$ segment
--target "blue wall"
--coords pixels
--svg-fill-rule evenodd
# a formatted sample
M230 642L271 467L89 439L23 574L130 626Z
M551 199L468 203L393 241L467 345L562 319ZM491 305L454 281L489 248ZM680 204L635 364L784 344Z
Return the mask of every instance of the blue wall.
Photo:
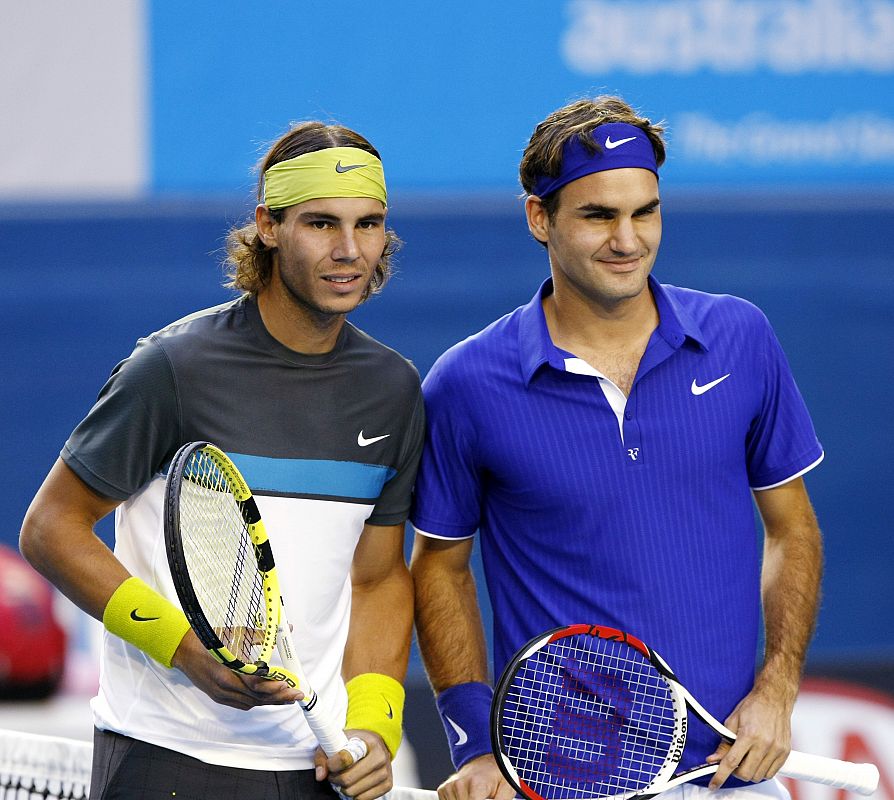
M891 275L890 233L894 226L894 203L869 203L846 195L823 202L807 197L784 203L722 195L701 202L665 191L665 236L655 273L662 281L744 296L765 309L786 349L826 450L826 461L807 478L825 533L828 559L823 610L811 659L844 663L894 658L894 590L891 535L894 501L888 484L894 472L894 425L888 404L894 393L894 280ZM0 213L0 263L8 300L0 325L5 359L0 395L3 419L0 458L6 481L0 540L13 544L27 505L68 434L89 407L114 364L129 353L137 337L199 307L221 302L231 296L221 288L220 250L226 228L245 211L236 203L197 207L159 202L136 206L52 208L22 214ZM355 322L411 358L424 375L443 349L528 299L547 273L544 251L526 235L520 204L513 201L439 202L397 197L391 221L406 243L399 260L399 272L384 293L354 315Z

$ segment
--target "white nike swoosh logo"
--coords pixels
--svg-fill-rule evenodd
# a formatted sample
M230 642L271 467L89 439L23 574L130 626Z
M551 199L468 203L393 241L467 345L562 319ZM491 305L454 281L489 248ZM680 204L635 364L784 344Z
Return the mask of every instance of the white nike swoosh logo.
M605 140L604 145L608 150L614 149L628 142L635 140L636 138L635 136L622 139L615 141L611 140L610 136L607 136Z
M729 373L704 385L700 386L697 384L696 379L693 379L691 387L692 394L697 396L703 394L716 386L730 376Z
M369 438L365 438L362 430L358 435L357 442L360 447L365 447L375 443L389 437L392 434L385 434L380 436Z
M447 721L457 734L458 737L455 746L461 746L467 743L468 739L467 733L448 716L444 715Z

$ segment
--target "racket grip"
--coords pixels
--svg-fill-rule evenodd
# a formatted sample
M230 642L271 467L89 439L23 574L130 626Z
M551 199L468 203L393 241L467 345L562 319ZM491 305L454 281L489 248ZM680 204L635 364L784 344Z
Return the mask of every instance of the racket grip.
M300 701L307 723L328 758L343 750L347 751L355 762L367 754L367 746L363 740L353 737L349 740L342 728L332 722L331 718L318 708L319 697L310 685L295 653L291 635L287 623L278 626L277 647L284 664L297 679L299 688L305 693L304 699Z
M330 757L342 750L353 752L350 747L348 738L342 729L332 724L326 715L319 712L316 707L318 699L317 694L312 692L312 696L304 698L301 703L308 724L318 741L325 754Z
M852 763L831 758L792 751L780 770L780 774L786 777L818 783L856 792L863 795L870 795L876 790L879 780L879 769L872 763Z

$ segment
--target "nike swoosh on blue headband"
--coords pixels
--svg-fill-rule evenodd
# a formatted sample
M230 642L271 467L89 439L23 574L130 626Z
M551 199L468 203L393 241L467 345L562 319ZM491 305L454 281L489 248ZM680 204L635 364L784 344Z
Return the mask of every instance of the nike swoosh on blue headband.
M534 185L532 194L542 198L556 191L571 182L592 173L620 168L640 168L649 170L658 176L658 167L652 143L647 135L641 128L625 123L607 123L595 128L590 135L597 146L594 153L577 137L570 139L563 148L562 166L557 176L540 175Z

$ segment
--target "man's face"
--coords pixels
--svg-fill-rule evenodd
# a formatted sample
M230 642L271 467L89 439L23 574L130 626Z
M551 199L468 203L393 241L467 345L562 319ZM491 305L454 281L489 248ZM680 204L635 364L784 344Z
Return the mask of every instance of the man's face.
M562 188L556 212L550 221L539 201L529 200L527 206L529 225L535 237L547 242L556 292L570 292L608 309L640 295L645 288L659 248L662 230L657 178L651 171L637 168L624 168L594 173L573 181Z
M277 268L279 281L295 302L319 315L337 315L349 313L361 302L385 247L385 209L380 201L370 198L319 198L286 208L281 223L273 223L270 231L273 241L265 240L277 248Z

